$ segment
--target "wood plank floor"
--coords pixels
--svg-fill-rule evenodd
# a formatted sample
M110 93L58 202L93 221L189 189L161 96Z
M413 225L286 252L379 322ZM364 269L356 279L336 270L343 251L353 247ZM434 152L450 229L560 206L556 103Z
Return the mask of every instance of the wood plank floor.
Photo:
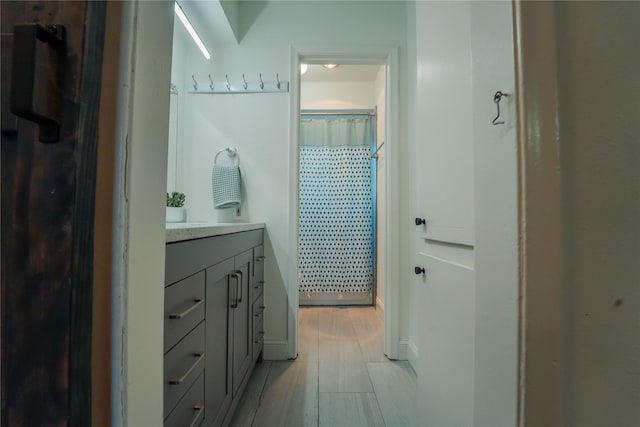
M372 307L335 308L331 307L309 307L299 309L299 325L298 358L293 361L264 361L256 366L230 425L239 427L260 426L272 427L287 426L311 426L344 427L367 426L416 426L416 377L408 362L388 360L383 353L383 321Z

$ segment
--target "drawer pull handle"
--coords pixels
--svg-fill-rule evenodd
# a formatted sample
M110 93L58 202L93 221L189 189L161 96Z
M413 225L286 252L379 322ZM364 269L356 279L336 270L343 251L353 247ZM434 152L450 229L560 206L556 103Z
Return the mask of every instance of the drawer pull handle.
M265 333L265 331L260 331L258 332L260 335L264 335Z
M261 309L264 309L265 307L266 306L262 305L258 307Z
M261 340L255 340L254 343L257 344L261 343Z
M256 257L255 261L258 262L263 261L267 258L264 256L259 256L257 257Z
M239 295L240 295L237 301L237 303L241 303L242 302L243 290L243 272L240 270L236 270L236 272L239 277L240 291Z
M256 318L262 317L260 316L263 316L263 313L261 312L254 315Z
M237 273L233 273L229 276L234 278L235 280L235 294L233 298L233 302L231 303L230 308L237 308L238 306L238 288L240 279Z
M180 319L185 317L190 313L200 306L200 305L204 303L204 299L196 299L195 301L194 299L194 304L184 311L180 313L171 313L169 316L170 319Z
M179 378L177 378L169 380L169 384L172 385L178 385L184 382L186 379L204 358L205 354L204 352L196 352L198 353L194 353L194 356L198 358L196 360L189 369Z
M194 405L193 409L196 413L192 421L189 425L189 427L193 427L197 425L198 425L198 421L203 413L204 406L202 405Z

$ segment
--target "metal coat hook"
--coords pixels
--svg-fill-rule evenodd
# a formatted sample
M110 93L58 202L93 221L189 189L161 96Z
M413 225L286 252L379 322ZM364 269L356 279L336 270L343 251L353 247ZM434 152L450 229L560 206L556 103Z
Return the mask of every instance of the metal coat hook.
M276 74L277 80L277 88L280 89L281 85L279 79L279 75L278 73Z
M208 75L210 82L210 89L213 91L215 87L215 85L212 79L211 74Z
M229 80L228 81L228 76L229 75L225 74L226 84L226 88L229 90L231 90L231 86Z
M248 87L247 81L246 81L244 73L242 75L243 83L243 87L246 91Z
M496 105L497 109L497 113L496 117L492 120L492 124L495 125L503 124L506 122L502 121L497 121L500 117L500 102L503 96L505 97L509 95L500 91L497 91L494 95L493 100Z
M194 83L193 86L194 90L196 90L197 92L198 88L197 81L195 79L194 75L192 75L192 79Z
M263 90L264 90L264 83L260 72L259 76L260 80L260 89Z

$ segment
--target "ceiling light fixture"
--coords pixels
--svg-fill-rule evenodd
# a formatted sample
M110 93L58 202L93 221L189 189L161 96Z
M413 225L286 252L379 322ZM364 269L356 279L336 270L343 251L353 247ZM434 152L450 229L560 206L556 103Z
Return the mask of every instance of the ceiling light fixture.
M334 69L339 65L335 64L323 64L323 67L327 69Z
M175 2L174 10L176 14L188 32L191 36L198 47L206 59L209 60L210 58L210 54L188 19L179 4Z
M308 65L306 64L300 64L300 69L301 75L304 75L307 71L308 69Z

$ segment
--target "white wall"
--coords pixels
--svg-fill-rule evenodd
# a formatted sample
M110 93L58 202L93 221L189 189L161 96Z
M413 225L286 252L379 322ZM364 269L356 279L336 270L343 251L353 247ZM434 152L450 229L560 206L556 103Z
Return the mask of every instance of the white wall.
M275 93L254 95L187 95L185 133L184 186L187 197L188 221L223 221L242 220L263 221L267 223L266 242L266 287L265 342L265 356L283 358L289 356L285 349L288 341L287 324L288 315L294 308L287 299L287 276L292 258L290 245L292 233L296 233L295 222L290 216L290 193L297 190L290 185L290 130L289 113L293 101L290 94ZM240 45L211 45L212 59L207 62L194 47L189 48L184 84L188 86L192 73L203 83L209 73L218 81L227 73L232 81L240 81L243 72L248 80L257 80L260 72L265 80L273 81L278 72L281 80L289 80L291 46L311 46L328 53L346 46L363 47L400 47L400 72L404 73L405 17L404 2L248 2L241 4L241 16L245 17L244 26L249 26ZM244 183L242 213L239 218L232 212L212 210L210 175L215 153L226 146L238 146ZM406 337L408 321L404 305L409 298L405 292L401 297L401 334ZM404 131L401 140L395 142L403 153ZM400 94L400 105L404 105L404 89ZM399 280L398 286L402 288L403 282Z
M605 425L630 426L640 424L640 288L638 280L640 276L640 143L640 57L638 53L640 2L570 2L555 4L557 43L561 163L564 221L563 247L565 264L564 317L564 425L597 426Z
M373 82L302 82L301 85L300 99L301 109L370 109L374 107L375 103Z

